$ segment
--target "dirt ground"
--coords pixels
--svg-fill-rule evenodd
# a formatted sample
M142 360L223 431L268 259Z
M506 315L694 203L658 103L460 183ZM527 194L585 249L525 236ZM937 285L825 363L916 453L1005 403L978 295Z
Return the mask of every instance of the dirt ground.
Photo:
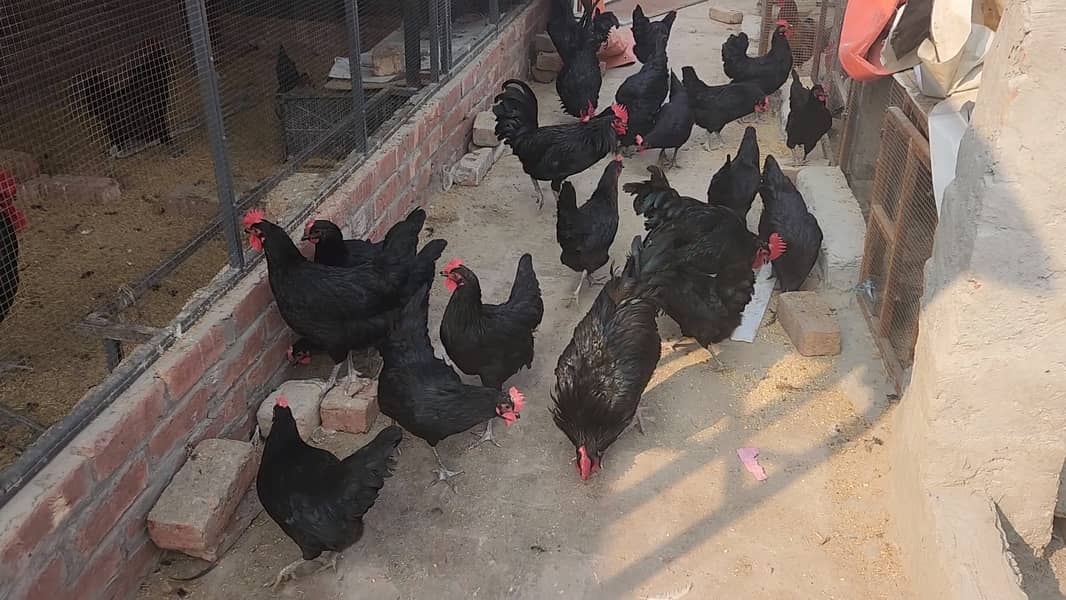
M707 599L914 598L900 570L896 549L888 536L886 418L870 424L856 414L838 386L849 360L799 357L770 311L755 343L725 342L720 355L731 369L722 375L711 371L704 351L670 350L678 328L666 318L660 320L665 353L642 402L650 421L646 436L630 430L610 448L603 472L582 484L570 462L574 449L552 423L548 409L556 359L599 289L583 291L578 308L564 305L577 277L558 262L552 201L538 214L530 185L515 157L505 156L479 188L454 188L433 198L428 209L433 236L449 239L448 257L460 257L479 274L488 302L505 298L520 254L532 252L547 310L537 336L537 361L511 381L528 397L522 419L502 435L502 448L465 449L473 438L461 434L438 446L448 464L466 472L457 479L458 495L443 486L427 487L435 462L425 442L406 437L396 472L367 518L364 540L346 552L337 569L290 582L276 592L260 587L300 552L263 513L213 571L192 583L167 580L197 572L204 563L175 557L145 581L139 599L194 598L436 599L441 598ZM703 3L680 12L670 46L672 65L694 64L707 81L723 81L717 50L729 30L707 19ZM699 129L679 155L681 168L668 173L674 187L699 198L711 174L738 144L744 126L730 125L723 149L709 153L700 146L707 136ZM612 253L619 265L640 225L624 193L620 199L621 226ZM786 156L779 125L769 117L757 125L763 151ZM737 448L756 446L769 479L757 482L737 460ZM369 437L321 432L319 445L347 455ZM543 123L562 121L552 85L537 85ZM656 153L626 159L622 182L643 178ZM448 293L439 285L431 298L431 336L434 340ZM591 194L604 163L572 179L581 197ZM607 98L635 67L608 72L601 98ZM869 348L846 348L847 352L870 354Z

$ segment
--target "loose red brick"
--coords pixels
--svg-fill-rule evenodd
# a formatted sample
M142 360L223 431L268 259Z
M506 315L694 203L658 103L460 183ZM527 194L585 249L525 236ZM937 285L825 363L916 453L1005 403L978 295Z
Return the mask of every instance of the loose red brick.
M120 573L120 567L124 568L124 553L118 543L112 543L96 550L90 561L73 580L69 582L70 589L78 593L80 597L100 597L100 592L106 589L110 584Z
M335 387L323 399L320 409L322 427L332 430L353 433L365 433L371 428L378 414L377 395L377 381L370 381L365 387L353 396L349 396L343 385Z
M18 189L18 197L25 202L35 202L47 199L53 201L65 201L73 203L84 202L115 202L121 199L121 189L117 181L108 177L60 175L54 176L42 175L35 178L22 182Z
M778 298L777 316L782 326L788 334L798 352L805 356L835 355L840 353L840 328L832 316L830 308L814 291L783 292Z
M318 381L289 380L284 382L261 403L256 415L261 434L264 438L268 437L273 423L273 409L279 396L285 398L296 422L301 437L305 440L309 439L314 430L320 425L320 404L321 386Z
M73 452L90 459L97 480L105 480L119 467L123 465L133 451L143 445L165 411L165 386L161 380L154 378L145 378L130 388L73 441L70 447Z
M110 491L99 490L99 504L90 510L75 537L75 545L79 552L86 555L93 551L114 527L121 517L144 489L147 478L147 466L143 456L131 457L131 464L124 473L118 475Z
M147 522L150 536L159 548L175 550L209 561L216 560L221 536L234 511L256 476L257 454L251 443L233 440L209 439L198 444L188 460L175 476L149 514Z

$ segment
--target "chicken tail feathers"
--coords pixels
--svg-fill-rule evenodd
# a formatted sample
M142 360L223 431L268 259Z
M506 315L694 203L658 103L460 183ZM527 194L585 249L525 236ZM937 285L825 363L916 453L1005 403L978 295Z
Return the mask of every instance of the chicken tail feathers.
M519 310L518 314L522 316L524 325L532 329L539 325L543 317L544 307L539 282L534 269L531 255L527 253L521 256L518 263L516 274L507 303Z
M433 350L428 333L428 307L430 283L426 283L411 295L399 316L390 322L388 335L377 344L386 366L393 364L400 364L420 359L432 359Z
M384 485L384 480L392 475L393 455L403 438L403 431L399 426L393 425L384 429L370 442L342 461L342 466L351 476L345 479L348 483L347 507L353 514L361 516L373 506L381 489Z
M532 89L524 82L516 79L512 79L504 82L501 93L495 97L495 103L492 109L493 113L496 117L495 133L498 138L513 147L518 140L538 129L538 104L536 96Z
M386 234L383 243L383 252L392 258L402 260L413 258L417 250L418 238L426 218L425 210L416 207L405 219L394 224Z

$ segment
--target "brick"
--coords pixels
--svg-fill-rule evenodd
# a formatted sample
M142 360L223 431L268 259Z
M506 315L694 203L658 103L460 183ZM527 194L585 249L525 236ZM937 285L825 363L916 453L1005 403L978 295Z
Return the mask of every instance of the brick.
M471 65L468 69L470 72L463 77L461 85L461 94L464 98L470 95L473 90L476 89L480 72L480 65Z
M394 75L405 72L405 59L402 47L388 44L382 44L375 47L371 53L371 70L373 75L377 77Z
M99 495L100 503L84 516L85 521L76 535L76 546L80 552L87 555L92 552L115 526L121 517L143 491L147 480L147 466L143 457L137 456L123 474L119 475L109 491L102 491Z
M42 175L21 183L19 187L19 198L27 202L39 202L44 200L78 202L115 202L121 198L121 190L117 181L107 177L62 175L54 176Z
M69 597L63 594L66 586L64 585L66 569L62 556L57 552L48 563L46 567L36 574L36 579L23 597L29 599L41 599L58 600Z
M779 320L799 353L805 356L814 356L835 355L840 353L840 328L832 316L829 306L815 292L799 291L779 294L777 314Z
M273 421L273 409L277 398L284 396L293 414L301 438L308 440L313 432L320 424L320 404L321 386L318 381L290 380L283 383L262 402L257 412L257 419L261 434L264 438L268 437Z
M38 162L31 154L17 150L5 149L0 149L0 168L6 171L18 182L22 182L34 179L40 175L40 167Z
M493 163L494 148L482 148L477 151L466 155L455 166L452 171L455 183L465 186L477 186L486 176Z
M539 33L534 36L533 42L535 51L539 53L543 52L546 53L553 53L557 51L549 35L545 32L543 33Z
M163 421L151 435L148 445L148 455L154 463L166 456L175 448L184 446L190 436L199 425L206 429L205 418L208 412L207 407L211 398L217 391L217 385L213 383L207 383L197 388L189 394L188 398L174 410L170 416Z
M541 52L537 54L535 67L543 71L550 71L554 73L558 73L564 65L560 55L554 52Z
M237 305L233 308L231 321L233 329L229 339L234 340L243 336L245 330L255 322L263 313L268 305L273 302L273 295L269 285L269 280L265 270L261 274L249 276L247 283L239 284L234 292L240 299Z
M722 9L713 6L709 7L708 16L712 20L727 24L741 24L743 21L743 14L741 11Z
M199 443L187 461L177 473L149 514L147 524L150 537L159 548L178 551L208 561L214 561L218 556L218 547L223 533L241 500L255 478L258 463L256 451L251 443L233 440L209 439Z
M379 217L385 213L390 205L395 201L399 194L400 188L400 178L394 173L374 196L374 207L376 212Z
M112 580L116 578L124 566L124 553L118 543L112 543L96 550L95 555L83 569L77 579L70 582L70 588L88 597L92 597L108 587Z
M377 381L372 381L353 396L349 396L343 385L337 386L326 395L321 404L320 411L322 427L326 429L351 433L365 433L371 428L378 414L377 397Z
M143 579L160 558L161 552L147 537L144 542L128 553L120 571L119 577L114 580L108 588L104 597L109 598L133 598ZM141 527L145 527L142 522Z
M72 452L89 459L97 480L105 480L126 461L133 451L144 444L164 413L165 399L165 387L161 380L152 378L143 380L129 389L72 442L70 447Z
M500 141L496 136L494 130L496 124L495 115L490 111L482 111L477 114L474 120L473 129L473 143L479 146L486 147L494 147L500 145Z
M543 83L550 83L554 81L557 73L553 71L545 70L534 67L532 70L532 77L536 82Z
M224 366L221 381L223 388L227 388L232 385L262 356L268 323L265 314L246 334L244 338L238 341L232 348L224 361Z

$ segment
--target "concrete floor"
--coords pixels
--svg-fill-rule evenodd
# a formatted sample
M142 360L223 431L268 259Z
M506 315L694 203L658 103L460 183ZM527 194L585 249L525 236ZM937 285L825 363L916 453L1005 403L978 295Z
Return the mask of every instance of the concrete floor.
M463 451L473 438L464 434L442 442L439 448L449 465L464 470L455 495L443 485L427 488L435 462L427 445L416 438L405 439L397 470L366 519L364 539L346 553L336 569L304 578L273 592L260 586L300 554L298 548L263 514L211 573L192 583L167 582L166 577L193 574L202 564L174 560L144 582L141 599L183 598L446 599L458 598L585 599L707 599L912 598L887 532L889 517L885 485L887 422L882 413L870 422L856 415L846 394L880 393L863 382L883 380L873 348L845 341L844 356L835 359L799 357L770 312L754 344L725 342L720 356L732 369L722 375L711 371L701 350L672 352L668 344L679 333L672 321L661 319L665 354L643 401L650 421L646 437L629 431L610 449L604 470L585 484L576 475L569 441L553 426L548 409L556 359L598 290L585 290L578 308L563 305L577 277L559 263L552 201L538 214L530 185L516 158L505 155L479 188L455 188L430 200L428 226L450 242L446 258L461 257L479 276L488 301L501 301L509 290L518 256L532 252L547 310L537 336L535 364L512 379L528 398L522 420L499 436L503 446ZM730 29L708 20L706 3L680 11L670 46L671 65L693 64L710 84L722 81L719 47ZM736 147L744 126L733 124L725 129L726 146L710 154L700 146L707 134L699 129L678 156L682 168L667 173L674 187L692 196L703 197L710 175ZM612 254L621 265L631 237L642 230L627 195L620 197L621 228ZM787 159L779 123L769 117L758 125L762 150ZM758 483L738 462L736 448L758 446L769 479ZM553 85L537 85L543 123L563 122ZM365 436L326 435L319 445L345 455L366 441ZM622 182L643 178L655 151L626 160ZM592 191L603 163L572 179L583 201ZM433 290L430 331L433 339L448 294L440 284ZM831 299L843 323L859 323L858 307L842 296ZM634 67L608 72L601 97L605 102ZM752 1L730 0L717 5L746 9L748 31L758 27Z

